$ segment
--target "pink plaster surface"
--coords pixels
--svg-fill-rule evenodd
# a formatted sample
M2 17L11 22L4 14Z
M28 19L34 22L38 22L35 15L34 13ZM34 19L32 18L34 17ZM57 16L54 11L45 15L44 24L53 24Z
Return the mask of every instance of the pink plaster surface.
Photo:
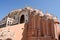
M9 26L2 28L0 28L0 33L1 31L1 30L6 29L12 30L14 33L15 37L12 39L17 40L21 40L23 36L22 34L24 29L24 23L22 24L15 25L13 26ZM23 28L23 29L22 30L22 28Z

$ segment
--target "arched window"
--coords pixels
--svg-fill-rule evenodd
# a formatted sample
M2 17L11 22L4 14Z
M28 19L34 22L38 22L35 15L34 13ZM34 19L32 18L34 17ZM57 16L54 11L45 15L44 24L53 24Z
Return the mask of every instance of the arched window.
M24 21L25 19L23 14L20 19L20 23L24 23Z

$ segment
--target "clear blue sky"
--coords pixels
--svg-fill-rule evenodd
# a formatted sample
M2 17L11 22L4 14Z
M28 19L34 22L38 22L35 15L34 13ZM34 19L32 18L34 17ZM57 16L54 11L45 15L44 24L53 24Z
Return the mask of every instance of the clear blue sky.
M60 21L60 0L0 0L0 20L5 16L11 11L17 9L23 8L27 6L29 6L35 8L36 8L43 11L45 13L47 11L52 14L58 17Z

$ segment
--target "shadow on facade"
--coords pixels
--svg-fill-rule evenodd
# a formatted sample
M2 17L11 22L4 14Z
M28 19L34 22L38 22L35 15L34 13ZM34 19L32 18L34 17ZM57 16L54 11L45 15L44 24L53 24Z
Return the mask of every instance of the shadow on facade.
M0 24L0 28L6 27L6 23L1 25Z
M23 30L22 36L23 36L21 40L27 40L27 24L25 23L24 28L21 29ZM24 30L23 29L24 29Z
M5 40L13 40L9 38L8 38Z
M59 34L58 39L60 40L60 36Z

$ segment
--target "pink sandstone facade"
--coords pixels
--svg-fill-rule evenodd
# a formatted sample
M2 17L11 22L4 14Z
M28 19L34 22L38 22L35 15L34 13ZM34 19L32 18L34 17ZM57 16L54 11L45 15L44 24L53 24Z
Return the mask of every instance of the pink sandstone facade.
M43 13L42 11L35 9L34 9L30 7L26 7L26 8L15 10L10 12L7 16L2 19L2 21L0 21L0 40L60 40L60 31L59 24L60 24L57 17L54 16L48 13L44 14Z

